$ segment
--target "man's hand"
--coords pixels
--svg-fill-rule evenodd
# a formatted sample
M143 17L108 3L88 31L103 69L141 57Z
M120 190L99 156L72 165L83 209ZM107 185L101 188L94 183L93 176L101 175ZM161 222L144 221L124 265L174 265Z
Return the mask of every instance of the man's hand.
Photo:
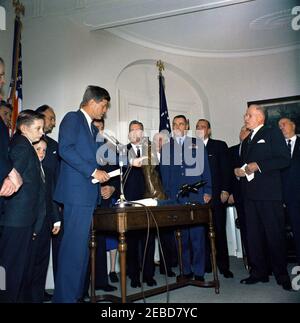
M234 204L235 203L234 199L233 194L230 194L229 198L228 199L228 204Z
M248 174L246 175L250 175L259 170L259 168L256 162L251 162L253 163L249 163L245 168L245 172Z
M107 185L102 187L101 188L101 196L102 196L104 200L109 199L111 197L115 190L115 187Z
M240 177L245 177L246 175L245 171L241 168L235 168L234 171L235 176Z
M222 203L224 203L228 200L229 196L229 193L226 191L222 191L220 197Z
M210 202L211 198L211 195L206 193L203 195L203 199L206 204Z
M132 166L137 167L141 167L143 163L143 160L147 158L146 156L143 157L135 158L131 160L131 162Z
M22 177L21 176L15 168L14 167L8 175L8 177L12 182L15 186L16 190L15 192L17 192L22 185L23 183Z
M93 177L99 181L101 183L103 183L109 180L110 178L110 176L104 171L100 170L96 170L94 174L93 173Z
M60 226L53 226L52 230L52 234L55 235L57 235L60 231Z
M6 197L10 196L17 191L15 186L13 182L7 177L4 181L0 191L0 196L2 196Z

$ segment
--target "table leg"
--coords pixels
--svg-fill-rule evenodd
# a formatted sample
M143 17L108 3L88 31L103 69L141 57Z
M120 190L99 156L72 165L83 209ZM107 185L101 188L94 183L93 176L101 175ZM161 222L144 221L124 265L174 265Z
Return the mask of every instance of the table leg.
M126 303L126 257L127 245L125 235L125 233L120 233L119 236L119 242L118 247L120 262L121 283L121 291L122 303Z
M96 233L93 227L93 223L92 225L91 232L91 236L89 245L90 249L90 257L91 275L91 302L94 303L96 302L95 285L95 261L97 244L96 237Z
M216 255L215 240L215 235L213 223L212 214L211 208L209 211L209 235L211 250L211 261L213 274L214 278L215 286L215 291L218 295L219 291L219 283L217 271Z
M181 236L181 232L178 228L176 231L176 236L178 247L178 259L179 263L180 277L183 277L183 272L182 255L182 245Z

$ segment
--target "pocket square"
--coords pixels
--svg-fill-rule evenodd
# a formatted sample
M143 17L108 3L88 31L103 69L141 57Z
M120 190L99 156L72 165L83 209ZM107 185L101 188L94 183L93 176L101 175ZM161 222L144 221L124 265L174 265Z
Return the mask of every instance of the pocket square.
M257 142L258 143L265 143L265 141L266 140L262 139Z

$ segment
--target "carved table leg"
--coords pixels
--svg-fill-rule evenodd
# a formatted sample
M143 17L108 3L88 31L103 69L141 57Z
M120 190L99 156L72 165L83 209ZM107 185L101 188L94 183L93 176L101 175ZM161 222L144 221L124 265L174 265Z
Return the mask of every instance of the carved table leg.
M121 232L119 236L119 241L118 248L120 260L120 264L121 282L121 291L122 303L126 303L126 257L127 245L125 237L125 233L123 233Z
M209 210L209 236L211 248L211 261L213 274L214 278L215 286L215 291L218 295L219 293L219 283L217 271L216 257L215 238L214 226L213 225L212 212L213 211Z
M95 261L97 244L96 239L96 232L94 229L93 223L92 221L91 232L91 236L89 245L90 249L90 257L91 275L91 302L94 303L96 302L95 287Z
M178 256L179 266L180 274L178 278L177 276L177 281L178 281L183 278L183 272L182 255L182 245L181 236L181 232L178 228L176 231L176 236L178 247Z

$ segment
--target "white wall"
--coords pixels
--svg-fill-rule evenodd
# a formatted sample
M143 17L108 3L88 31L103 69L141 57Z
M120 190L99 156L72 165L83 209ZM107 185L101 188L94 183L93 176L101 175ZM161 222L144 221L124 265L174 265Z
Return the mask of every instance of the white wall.
M24 107L33 108L45 103L52 105L56 110L58 123L66 112L77 108L85 88L88 84L97 84L106 88L112 96L112 106L106 126L117 132L118 111L117 106L117 94L120 87L124 86L125 67L141 60L156 60L160 59L166 63L166 67L174 68L165 72L167 87L167 100L171 102L180 98L199 103L202 107L191 116L193 122L200 117L206 117L210 119L214 137L226 140L229 145L236 143L239 130L247 102L255 100L296 95L300 94L300 73L299 50L265 56L237 58L204 58L186 57L164 53L137 45L121 39L107 32L89 32L74 24L64 17L44 17L24 20L23 43ZM10 76L10 60L9 55L12 51L12 28L11 17L7 17L9 31L0 31L0 55L7 61L7 75ZM131 74L126 80L126 87L130 90L138 86L145 90L148 86L150 74L148 68L147 75L141 75L138 79ZM189 93L175 86L179 71L188 76L187 85L194 85ZM158 87L153 86L157 78L157 70L153 68L153 84L148 88L149 98L158 95ZM57 136L57 128L52 136ZM120 83L120 76L124 71ZM142 74L143 67L139 70Z

